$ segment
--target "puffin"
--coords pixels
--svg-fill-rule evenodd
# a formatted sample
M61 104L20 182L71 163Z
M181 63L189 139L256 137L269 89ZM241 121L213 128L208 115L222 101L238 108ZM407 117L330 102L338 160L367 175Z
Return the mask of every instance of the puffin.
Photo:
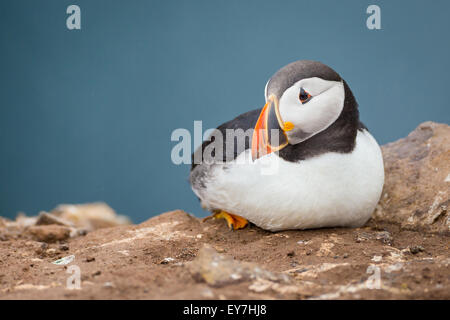
M249 222L263 229L271 231L333 227L359 227L365 224L371 216L380 198L384 182L384 166L380 146L359 118L358 104L346 81L334 70L320 61L300 60L282 67L267 82L264 91L266 103L263 108L244 113L216 128L210 138L205 140L192 155L192 162L189 181L193 191L200 201L203 208L213 213L209 218L225 219L229 228L235 230L246 227Z

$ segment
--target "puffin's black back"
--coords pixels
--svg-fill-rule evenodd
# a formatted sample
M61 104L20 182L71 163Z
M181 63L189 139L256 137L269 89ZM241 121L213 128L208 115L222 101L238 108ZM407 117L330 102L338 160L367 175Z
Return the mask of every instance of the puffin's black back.
M241 129L246 132L249 129L253 129L257 121L261 111L261 109L256 109L240 115L234 119L222 124L217 128L221 133L224 138L223 158L221 159L223 162L230 161L234 160L239 154L237 146L237 138L234 139L234 147L233 154L227 155L226 150L226 129ZM204 141L201 146L195 152L196 153L201 151L203 156L204 149L215 140L213 136L211 141ZM245 139L245 150L251 148L251 137ZM191 171L198 165L194 163L194 153L192 155L192 160ZM212 156L215 156L214 151Z

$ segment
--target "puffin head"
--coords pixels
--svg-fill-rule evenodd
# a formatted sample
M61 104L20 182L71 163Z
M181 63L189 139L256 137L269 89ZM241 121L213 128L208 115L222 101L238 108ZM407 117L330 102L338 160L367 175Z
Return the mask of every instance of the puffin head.
M266 103L255 126L252 141L252 159L254 160L264 155L280 150L288 145L296 145L325 130L338 119L343 109L346 95L343 79L331 68L319 62L306 60L300 60L287 65L276 72L269 80L266 85L265 92Z

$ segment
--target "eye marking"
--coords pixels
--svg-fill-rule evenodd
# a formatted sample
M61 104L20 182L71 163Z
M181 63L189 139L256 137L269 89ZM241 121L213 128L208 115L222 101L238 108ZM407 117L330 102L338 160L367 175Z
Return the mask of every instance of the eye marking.
M302 88L300 88L299 99L302 104L304 104L308 102L310 99L311 101L312 96L306 91Z

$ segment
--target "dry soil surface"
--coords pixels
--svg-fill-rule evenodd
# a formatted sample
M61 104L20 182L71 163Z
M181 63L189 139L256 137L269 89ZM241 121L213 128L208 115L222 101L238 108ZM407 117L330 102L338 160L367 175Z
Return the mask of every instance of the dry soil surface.
M173 211L156 217L136 226L123 226L98 230L83 236L70 239L65 243L44 244L28 239L0 242L0 299L294 299L450 299L449 239L447 235L405 230L396 225L371 222L364 228L354 229L341 228L303 231L268 232L253 226L237 231L229 231L223 219L204 222L182 211ZM67 282L73 271L73 264L79 267L81 280L80 289L68 289ZM66 265L53 265L54 260L74 254L74 260Z

